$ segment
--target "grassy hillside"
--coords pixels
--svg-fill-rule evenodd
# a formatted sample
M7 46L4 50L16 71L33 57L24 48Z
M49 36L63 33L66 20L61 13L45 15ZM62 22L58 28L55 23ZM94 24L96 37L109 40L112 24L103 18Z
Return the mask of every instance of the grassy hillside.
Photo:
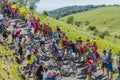
M98 8L107 6L105 5L89 5L79 6L73 5L75 6L69 6L56 9L48 12L50 17L56 18L54 17L56 17L60 18L68 15L77 13L82 12L88 11Z
M0 80L23 80L20 74L19 73L20 69L20 65L16 63L15 57L13 55L14 51L9 49L7 50L6 51L5 47L0 44Z
M81 21L84 27L85 22L88 21L91 23L88 25L95 26L96 26L98 30L102 32L107 30L109 31L111 35L117 35L115 34L120 35L119 32L120 34L120 14L119 16L120 12L120 7L114 6L108 6L110 7L105 7L89 11L84 12L71 15L61 18L62 21L67 22L65 21L69 18L68 17L72 16L74 17L74 21Z
M55 30L56 26L59 25L60 26L62 30L66 31L68 35L71 40L76 41L77 38L78 40L78 37L82 37L82 38L85 44L86 40L86 39L90 39L94 36L92 35L85 30L83 30L78 27L64 23L64 22L52 19L53 18L43 16L37 13L34 14L38 17L40 17L40 18L42 22L43 24L43 22L47 22L51 23L53 30ZM107 49L112 48L114 53L114 55L118 53L119 50L120 52L120 46L114 43L108 42L110 41L103 40L98 38L98 42L100 49L99 50L102 54L102 50L106 49L109 50Z
M23 80L20 75L19 73L20 69L20 65L16 63L15 59L13 55L14 50L8 49L7 51L4 46L0 45L0 61L1 59L0 63L1 67L0 65L0 80ZM85 30L83 30L78 27L64 23L65 22L55 20L49 17L44 16L37 13L34 14L41 19L41 23L47 22L51 23L53 29L54 31L56 27L58 24L61 28L63 30L67 32L68 36L71 40L76 41L77 38L78 40L78 37L82 37L82 38L85 44L86 39L90 38L88 39L90 39L94 36L90 34ZM97 38L98 40L99 50L101 54L103 49L107 49L108 50L110 48L114 49L113 50L113 55L115 55L119 52L117 51L120 51L120 46L115 44L116 43L111 43L108 41ZM7 55L7 59L6 57Z

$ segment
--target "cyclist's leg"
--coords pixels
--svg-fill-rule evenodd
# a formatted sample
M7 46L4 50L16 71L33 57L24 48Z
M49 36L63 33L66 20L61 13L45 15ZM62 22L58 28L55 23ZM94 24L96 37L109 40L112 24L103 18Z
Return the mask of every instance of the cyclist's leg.
M91 79L91 67L89 66L87 74L88 76L88 80L89 80L90 77Z

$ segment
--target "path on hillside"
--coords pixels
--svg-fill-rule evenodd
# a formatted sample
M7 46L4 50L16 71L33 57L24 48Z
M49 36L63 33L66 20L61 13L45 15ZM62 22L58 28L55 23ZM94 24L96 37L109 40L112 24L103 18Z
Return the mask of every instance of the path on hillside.
M71 75L67 77L63 77L62 80L86 80L86 74L83 72L85 72L84 69L85 68L80 62L76 62L77 70L78 73L77 73L76 77L74 77ZM10 22L11 20L12 24L10 28L7 29L11 31L13 30L13 26L15 23L15 21L17 21L19 25L21 30L22 30L22 34L27 34L26 30L28 29L28 25L27 27L25 23L21 23L21 20L19 19L11 19ZM96 71L98 72L95 72L96 77L97 75L97 80L107 80L107 77L103 76L101 71ZM21 65L26 65L27 61L26 59ZM48 62L50 61L45 61L46 64L50 63ZM64 68L66 68L66 65L63 65ZM32 78L29 80L34 80ZM12 41L11 39L10 42Z

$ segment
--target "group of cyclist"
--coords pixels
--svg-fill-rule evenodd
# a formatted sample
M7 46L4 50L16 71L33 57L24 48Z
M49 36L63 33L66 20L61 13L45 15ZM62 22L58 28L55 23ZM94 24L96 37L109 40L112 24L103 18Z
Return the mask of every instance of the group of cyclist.
M28 31L24 31L24 30L20 28L19 23L15 21L14 26L11 26L10 21L9 19L12 18L12 19L16 17L16 18L21 17L21 14L19 17L19 13L17 13L18 8L13 12L13 11L10 6L12 5L7 2L8 1L4 1L2 2L2 6L1 13L3 14L3 18L0 19L1 20L0 25L0 43L6 46L10 45L7 43L11 34L12 38L12 43L15 47L15 53L20 56L20 61L23 62L27 59L28 63L27 62L28 68L28 69L30 72L29 76L33 75L35 80L44 80L42 79L49 80L56 80L57 71L55 70L51 70L47 67L46 66L44 70L44 66L48 64L46 61L41 60L44 54L48 56L48 57L53 56L52 57L52 58L56 63L63 62L63 60L66 56L68 60L73 62L74 64L75 62L75 60L83 61L84 62L84 66L88 66L88 70L86 74L88 74L89 77L91 77L93 71L98 70L98 68L102 69L103 71L103 75L106 75L109 77L107 78L113 79L113 77L112 75L114 71L118 71L120 77L120 56L118 55L116 55L115 63L116 62L115 66L113 66L113 54L112 49L107 50L103 50L103 55L99 55L101 54L98 52L99 47L98 45L98 41L95 37L91 40L87 39L84 45L83 42L83 41L81 37L80 37L74 42L70 40L69 39L66 32L61 30L61 29L58 25L53 33L52 30L47 30L51 32L46 32L43 28L44 24L43 26L40 22L40 19L29 13L28 15L29 15L28 19L25 19L24 22L26 24L25 28L26 26L28 29ZM48 28L46 29L52 29L52 27L49 22L48 24L46 24ZM6 30L10 27L13 27L13 30L10 31ZM49 56L48 55L46 52L48 49L49 53ZM111 72L111 76L109 76L109 72ZM108 74L105 74L105 68L107 73Z

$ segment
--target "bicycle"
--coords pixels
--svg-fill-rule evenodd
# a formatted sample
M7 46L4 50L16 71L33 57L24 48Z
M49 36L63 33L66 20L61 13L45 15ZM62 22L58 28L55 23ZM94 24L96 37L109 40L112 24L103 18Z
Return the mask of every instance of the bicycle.
M70 69L72 69L72 72L74 76L75 77L77 73L77 69L76 65L72 60L70 63Z
M64 72L62 65L58 65L54 64L57 62L50 62L47 67L52 71L55 70L56 71L55 80L61 80L63 76L63 70Z
M88 66L86 66L82 72L81 70L81 74L85 74L83 75L87 76L87 80L96 80L97 78L94 73L94 72L98 71L95 69L90 72L91 74L92 75L88 75Z

